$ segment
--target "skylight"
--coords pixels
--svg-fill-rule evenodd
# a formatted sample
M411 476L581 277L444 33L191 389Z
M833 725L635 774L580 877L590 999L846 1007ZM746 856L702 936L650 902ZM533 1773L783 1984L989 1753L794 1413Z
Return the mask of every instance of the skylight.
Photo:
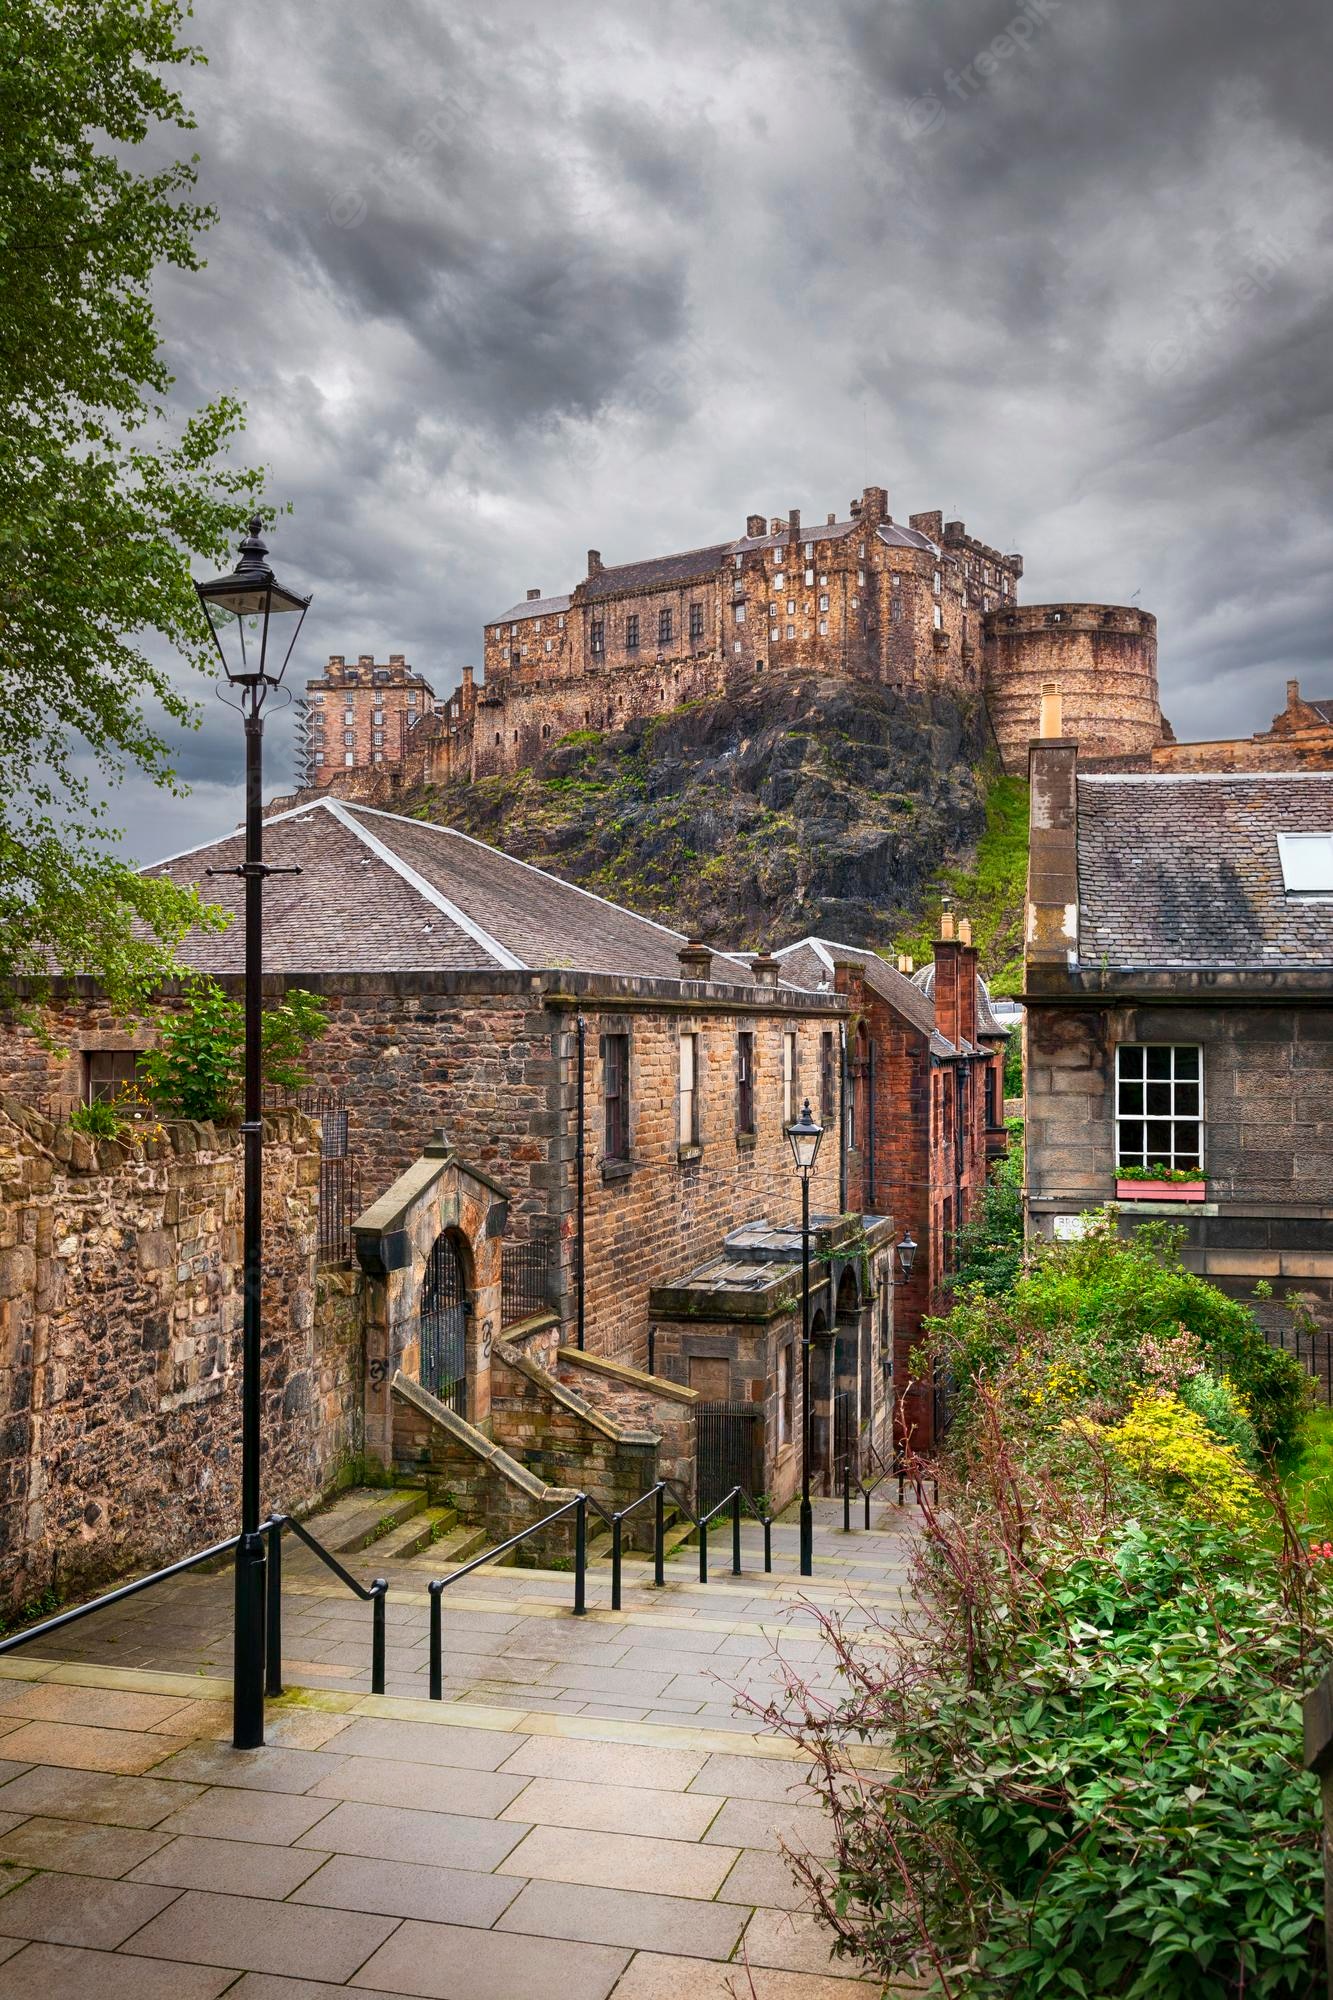
M1333 832L1278 834L1278 842L1285 889L1288 894L1333 894Z

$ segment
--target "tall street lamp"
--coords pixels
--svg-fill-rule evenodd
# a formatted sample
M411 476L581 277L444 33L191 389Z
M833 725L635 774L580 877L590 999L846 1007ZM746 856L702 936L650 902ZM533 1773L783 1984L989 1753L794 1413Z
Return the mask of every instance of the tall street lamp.
M262 884L268 874L300 871L267 867L262 858L262 711L271 692L280 686L310 601L281 585L268 565L260 515L255 515L232 573L195 585L233 695L230 702L244 717L246 793L244 862L236 869L206 871L238 875L245 884L244 973L244 1121L242 1422L241 1531L236 1553L233 1718L233 1742L236 1748L258 1747L264 1740L265 1605L266 1565L260 1526L260 1391L262 1262L262 1129L261 1074Z
M803 1104L800 1118L788 1126L788 1136L797 1168L801 1176L802 1208L802 1490L799 1523L800 1553L799 1571L804 1578L812 1575L813 1539L813 1519L810 1489L811 1424L810 1359L811 1349L809 1187L823 1135L823 1127L813 1119L810 1104L807 1098Z

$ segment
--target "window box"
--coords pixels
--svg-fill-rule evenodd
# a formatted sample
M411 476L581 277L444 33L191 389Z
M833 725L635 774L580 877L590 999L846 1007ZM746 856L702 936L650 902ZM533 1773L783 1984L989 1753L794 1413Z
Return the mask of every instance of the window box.
M1136 1178L1127 1179L1117 1176L1115 1197L1119 1201L1136 1201L1203 1202L1206 1198L1206 1184L1203 1178L1195 1180L1148 1180Z

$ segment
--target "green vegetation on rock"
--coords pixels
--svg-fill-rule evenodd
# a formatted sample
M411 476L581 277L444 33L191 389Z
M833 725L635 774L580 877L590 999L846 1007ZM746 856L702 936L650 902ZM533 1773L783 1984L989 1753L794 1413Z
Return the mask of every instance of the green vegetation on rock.
M933 939L938 935L943 895L947 894L956 915L970 919L974 942L980 949L982 970L997 995L1021 991L1023 923L1027 876L1029 787L1024 780L1006 775L991 782L985 798L986 822L971 865L947 868L940 877L941 889L922 909L918 923L897 938L894 950L911 954L919 964L929 961Z

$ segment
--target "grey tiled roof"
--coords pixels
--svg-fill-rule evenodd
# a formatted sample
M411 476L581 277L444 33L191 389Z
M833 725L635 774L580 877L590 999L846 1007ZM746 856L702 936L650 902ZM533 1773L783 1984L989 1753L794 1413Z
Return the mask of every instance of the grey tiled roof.
M1245 968L1333 967L1333 899L1288 897L1284 888L1277 833L1333 831L1333 774L1271 774L1207 776L1164 775L1078 777L1079 960L1088 967L1212 966Z
M1007 1038L1011 1031L997 1020L991 1008L989 988L984 978L978 973L977 984L978 1018L977 1026L979 1035ZM922 992L933 999L935 980L935 965L932 959L916 971L911 977L911 983Z
M599 570L588 579L587 594L589 601L597 601L623 593L666 586L713 577L733 550L732 542L711 546Z
M568 613L572 600L568 594L552 597L522 601L488 622L496 625L521 621L525 619Z
M301 867L300 876L274 875L265 887L265 963L268 970L294 972L502 969L568 970L679 980L681 935L453 830L326 798L265 821L265 856L273 865ZM204 880L205 868L231 868L241 860L242 840L238 834L145 871L202 887L207 898L240 915L243 885L228 874ZM218 935L194 934L181 949L182 960L204 971L235 972L243 969L243 928L238 920ZM754 974L742 960L716 961L714 983L752 987Z
M955 1046L936 1031L933 1003L913 982L869 948L854 946L811 936L776 951L785 981L817 989L822 979L832 986L833 974L828 961L853 961L863 967L867 984L931 1041L935 1054L956 1055Z
M877 530L879 538L890 546L906 547L938 554L939 546L928 537L916 530L894 523L886 523Z
M1325 698L1318 698L1308 697L1305 702L1327 723L1333 724L1333 697Z

